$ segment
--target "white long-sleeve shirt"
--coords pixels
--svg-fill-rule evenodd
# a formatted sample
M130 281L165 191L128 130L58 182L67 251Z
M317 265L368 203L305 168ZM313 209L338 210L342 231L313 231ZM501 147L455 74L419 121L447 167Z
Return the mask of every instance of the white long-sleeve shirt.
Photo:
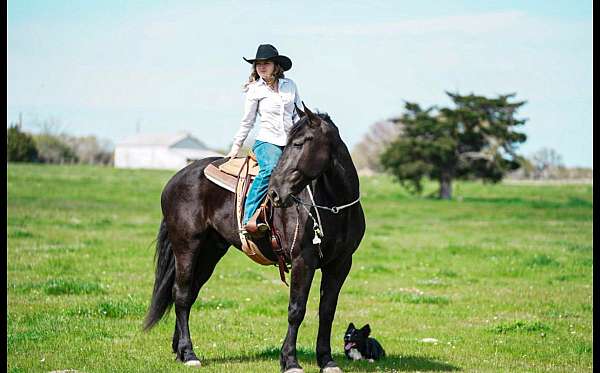
M299 118L294 105L295 104L303 111L303 107L298 92L296 84L290 78L283 78L279 79L278 88L278 92L273 91L261 77L260 79L248 85L245 98L244 113L238 130L234 137L232 149L238 152L255 123L257 114L260 116L260 126L256 136L256 140L267 142L280 146L285 146L287 142L287 135L294 124Z

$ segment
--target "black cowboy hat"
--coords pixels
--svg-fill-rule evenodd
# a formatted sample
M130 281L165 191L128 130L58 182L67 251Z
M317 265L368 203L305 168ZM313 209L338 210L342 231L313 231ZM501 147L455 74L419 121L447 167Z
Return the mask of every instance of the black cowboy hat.
M245 61L251 64L258 60L270 60L275 62L280 65L283 70L285 71L289 70L292 66L292 61L286 56L280 55L275 47L269 44L260 44L257 50L255 59L247 59L243 57Z

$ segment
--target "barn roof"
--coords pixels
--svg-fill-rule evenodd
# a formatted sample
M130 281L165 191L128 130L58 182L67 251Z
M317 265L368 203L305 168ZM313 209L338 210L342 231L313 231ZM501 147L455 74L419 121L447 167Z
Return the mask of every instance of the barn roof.
M223 157L223 154L215 151L209 150L184 149L173 149L171 151L184 157L188 159L201 159L209 157Z
M170 147L186 139L191 139L199 144L203 148L207 149L206 145L187 132L179 132L175 133L164 133L142 134L138 134L125 138L116 145L137 146L161 146Z

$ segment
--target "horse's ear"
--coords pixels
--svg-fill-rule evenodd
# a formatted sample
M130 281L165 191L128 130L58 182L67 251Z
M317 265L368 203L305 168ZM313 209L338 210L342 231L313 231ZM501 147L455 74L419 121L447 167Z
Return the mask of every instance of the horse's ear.
M309 124L314 127L316 127L320 125L320 120L317 115L313 114L304 103L303 100L302 102L305 112L309 119Z
M298 104L294 103L295 109L301 119L302 118L307 115L306 114L306 113L301 110L297 105Z

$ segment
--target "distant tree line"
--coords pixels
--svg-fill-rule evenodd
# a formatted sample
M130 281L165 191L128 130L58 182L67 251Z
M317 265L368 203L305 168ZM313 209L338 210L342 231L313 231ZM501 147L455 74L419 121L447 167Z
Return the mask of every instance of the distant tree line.
M554 149L544 147L525 158L521 162L521 167L517 170L507 175L507 178L520 180L556 180L579 179L593 179L593 171L591 168L577 167L570 168L565 166L562 160L562 156Z
M102 141L93 136L76 137L63 134L54 134L47 130L38 134L33 134L23 131L19 125L15 124L11 124L7 129L7 162L31 162L65 164L90 164L111 165L113 162L113 154L108 141Z

